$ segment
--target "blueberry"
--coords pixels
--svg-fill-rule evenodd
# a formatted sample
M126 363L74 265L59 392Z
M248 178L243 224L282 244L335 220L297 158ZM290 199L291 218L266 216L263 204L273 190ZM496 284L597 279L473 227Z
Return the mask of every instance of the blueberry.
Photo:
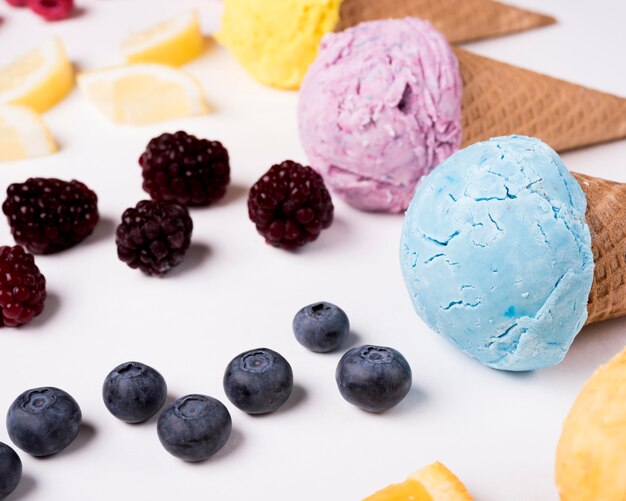
M293 375L291 367L287 360L278 353L266 348L261 348L242 353L232 360L225 371L223 382L225 393L230 401L241 410L249 414L262 414L274 411L284 404L291 393L293 386Z
M349 350L343 355L338 364L336 371L336 381L340 392L344 399L350 403L364 410L372 412L382 412L391 408L401 401L409 392L412 382L412 375L410 367L405 358L397 350L387 347L366 345Z
M102 392L105 405L112 414L119 419L128 423L139 423L145 421L158 412L165 402L167 393L166 382L159 372L144 364L137 362L128 362L118 366L109 373L104 382Z
M202 461L207 459L223 447L228 440L232 427L231 417L225 406L218 400L207 396L194 394L185 396L173 402L159 416L157 427L159 439L166 450L174 456L187 461Z
M0 498L7 496L16 489L21 479L22 473L22 464L20 459L13 449L0 441Z
M349 332L349 319L343 310L332 303L324 302L317 302L304 307L295 316L292 323L293 331L298 342L305 347L312 351L322 353L329 352L338 348L346 338Z
M28 390L21 394L13 403L9 409L7 416L7 428L9 436L15 445L32 456L46 456L57 453L69 445L77 436L80 428L82 417L81 411L76 401L67 393L60 389L52 387L42 387Z

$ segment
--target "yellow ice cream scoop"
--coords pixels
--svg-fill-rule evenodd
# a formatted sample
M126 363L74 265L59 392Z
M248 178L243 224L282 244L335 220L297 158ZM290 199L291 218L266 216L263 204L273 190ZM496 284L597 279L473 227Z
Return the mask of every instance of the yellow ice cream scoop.
M626 501L626 349L606 364L599 368L584 386L565 421L557 450L556 463L556 480L561 501Z
M340 0L225 0L221 31L216 34L217 40L228 48L252 76L264 84L287 89L297 89L309 66L316 57L318 46L324 34L333 30L339 19Z

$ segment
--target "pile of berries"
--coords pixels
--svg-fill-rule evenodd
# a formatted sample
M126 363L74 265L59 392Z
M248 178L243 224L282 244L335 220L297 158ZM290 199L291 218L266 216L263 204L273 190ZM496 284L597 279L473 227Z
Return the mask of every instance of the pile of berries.
M182 262L190 244L193 225L187 206L206 206L214 203L223 197L230 180L230 169L228 152L219 142L200 139L181 130L173 134L165 133L151 140L139 160L143 178L143 188L153 199L141 201L134 207L126 210L116 231L117 256L132 268L137 268L149 275L161 276Z
M150 275L162 276L183 261L191 243L193 223L187 207L210 205L222 198L230 181L229 154L220 142L197 138L182 131L165 133L151 140L138 161L142 169L143 187L153 200L142 200L124 212L116 231L117 254L121 261ZM92 234L99 220L98 197L88 186L76 180L68 181L52 178L29 178L25 182L10 184L2 209L7 218L15 241L34 254L51 254L71 248ZM247 203L249 216L268 244L285 249L292 250L317 239L321 231L332 224L334 209L330 195L320 175L312 169L289 160L270 168L251 188ZM45 279L34 263L34 259L20 247L3 247L0 256L0 271L10 271L11 281L0 282L0 325L16 326L25 324L42 311L45 298ZM49 0L50 9L66 4L58 0Z
M203 461L214 455L228 442L232 429L232 418L224 404L215 398L200 394L190 394L174 400L162 410L167 398L167 384L162 375L153 368L140 362L130 361L117 366L106 376L102 388L102 398L106 407L113 416L127 423L143 423L161 411L157 423L157 435L165 450L183 460L192 462ZM6 422L8 434L13 443L26 453L37 457L53 455L68 447L78 436L82 421L82 412L77 402L66 392L56 387L41 387L27 390L17 397L9 409ZM410 391L412 379L411 370L405 358L397 351L388 347L366 345L348 350L337 364L336 380L341 396L350 403L370 412L383 412L398 404ZM272 413L287 403L293 389L293 372L290 364L282 355L268 348L259 348L240 353L229 362L223 375L223 389L229 401L239 409L251 415ZM348 317L342 309L329 302L317 302L304 307L294 317L292 324L295 337L302 345L315 352L328 352L339 348L348 336L350 326ZM0 442L0 497L6 496L16 488L22 476L22 463L15 450Z
M27 7L35 13L48 21L56 21L65 19L71 16L74 10L74 0L6 0L8 4L14 7Z
M73 180L68 182L52 178L29 178L23 183L14 183L7 188L7 197L2 205L2 209L7 218L14 239L20 246L0 246L0 326L19 326L27 323L42 312L46 296L46 280L35 263L33 256L25 251L24 247L33 254L46 254L58 252L74 246L83 240L92 233L99 219L97 204L97 195L83 183Z
M162 275L181 263L190 246L193 223L187 207L211 205L223 197L230 179L229 153L219 142L200 139L181 131L152 139L139 160L143 177L143 188L151 197L126 210L116 230L117 257L128 265L150 275ZM0 246L0 326L20 326L42 312L46 295L46 281L36 265L32 254L48 254L63 251L81 242L93 232L99 220L97 195L82 182L45 178L33 178L9 186L2 208L18 246ZM288 160L272 167L251 188L248 200L248 215L269 244L290 251L318 238L322 230L331 226L334 207L322 178L312 169ZM67 392L55 387L40 387L24 391L11 406L6 419L9 437L17 447L34 456L50 456L63 450L78 437L83 415L76 401ZM219 399L192 393L174 401L161 412L157 424L158 437L166 451L186 461L203 461L226 445L232 430L231 415ZM346 400L372 412L384 411L403 399L410 386L410 370L401 354L390 348L366 346L346 352L337 369L337 385ZM232 404L248 414L266 414L278 410L289 399L293 388L293 371L285 357L268 348L257 348L237 355L228 365L223 376L223 390ZM167 393L166 381L155 369L138 362L127 362L113 369L106 378L101 391L106 408L116 417L128 423L142 423L163 409ZM314 352L329 352L339 347L348 335L350 321L342 309L323 301L303 308L292 321L296 340ZM0 498L14 491L22 476L22 464L14 450L0 442ZM62 0L27 0L32 9L45 6L47 19L60 19L74 3ZM23 5L27 2L10 0L11 5Z
M412 374L409 364L401 353L390 347L370 345L364 345L350 349L344 354L337 365L335 377L340 393L346 401L364 410L377 413L386 411L402 401L409 391L412 383ZM334 304L322 301L305 306L295 316L292 325L294 334L298 342L310 350L316 352L328 352L339 348L347 337L350 329L348 317L343 310Z

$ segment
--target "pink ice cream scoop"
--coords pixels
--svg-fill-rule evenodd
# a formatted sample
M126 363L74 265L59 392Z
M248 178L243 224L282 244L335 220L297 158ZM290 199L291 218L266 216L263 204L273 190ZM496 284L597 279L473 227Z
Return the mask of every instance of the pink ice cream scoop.
M308 70L301 87L298 113L300 136L311 165L320 172L336 194L358 209L370 211L401 212L407 208L420 178L459 148L461 141L461 104L462 84L457 60L445 37L426 22L412 18L363 23L340 33L328 34L323 38L317 58Z

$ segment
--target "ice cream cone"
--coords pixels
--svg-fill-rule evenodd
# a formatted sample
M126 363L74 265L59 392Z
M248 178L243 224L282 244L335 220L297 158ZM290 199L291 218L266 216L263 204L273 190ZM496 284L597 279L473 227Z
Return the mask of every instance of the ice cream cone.
M592 241L592 250L595 264L593 282L587 306L588 314L586 325L597 322L626 315L626 184L615 182L576 173L572 173L585 193L587 201L586 220L591 231Z
M521 371L551 367L561 361L584 325L626 314L626 228L626 185L569 172L556 152L539 139L522 136L505 136L474 144L453 154L422 180L406 213L401 242L401 267L415 310L428 325L470 356L495 369Z
M557 21L552 17L489 0L344 0L341 6L340 19L335 31L340 31L365 21L393 18L416 17L429 21L433 26L442 31L451 43L457 43L503 35L552 24Z
M463 82L462 111L462 147L497 136L515 134L539 137L559 152L626 137L626 99L584 87L474 54L461 49L455 49Z

